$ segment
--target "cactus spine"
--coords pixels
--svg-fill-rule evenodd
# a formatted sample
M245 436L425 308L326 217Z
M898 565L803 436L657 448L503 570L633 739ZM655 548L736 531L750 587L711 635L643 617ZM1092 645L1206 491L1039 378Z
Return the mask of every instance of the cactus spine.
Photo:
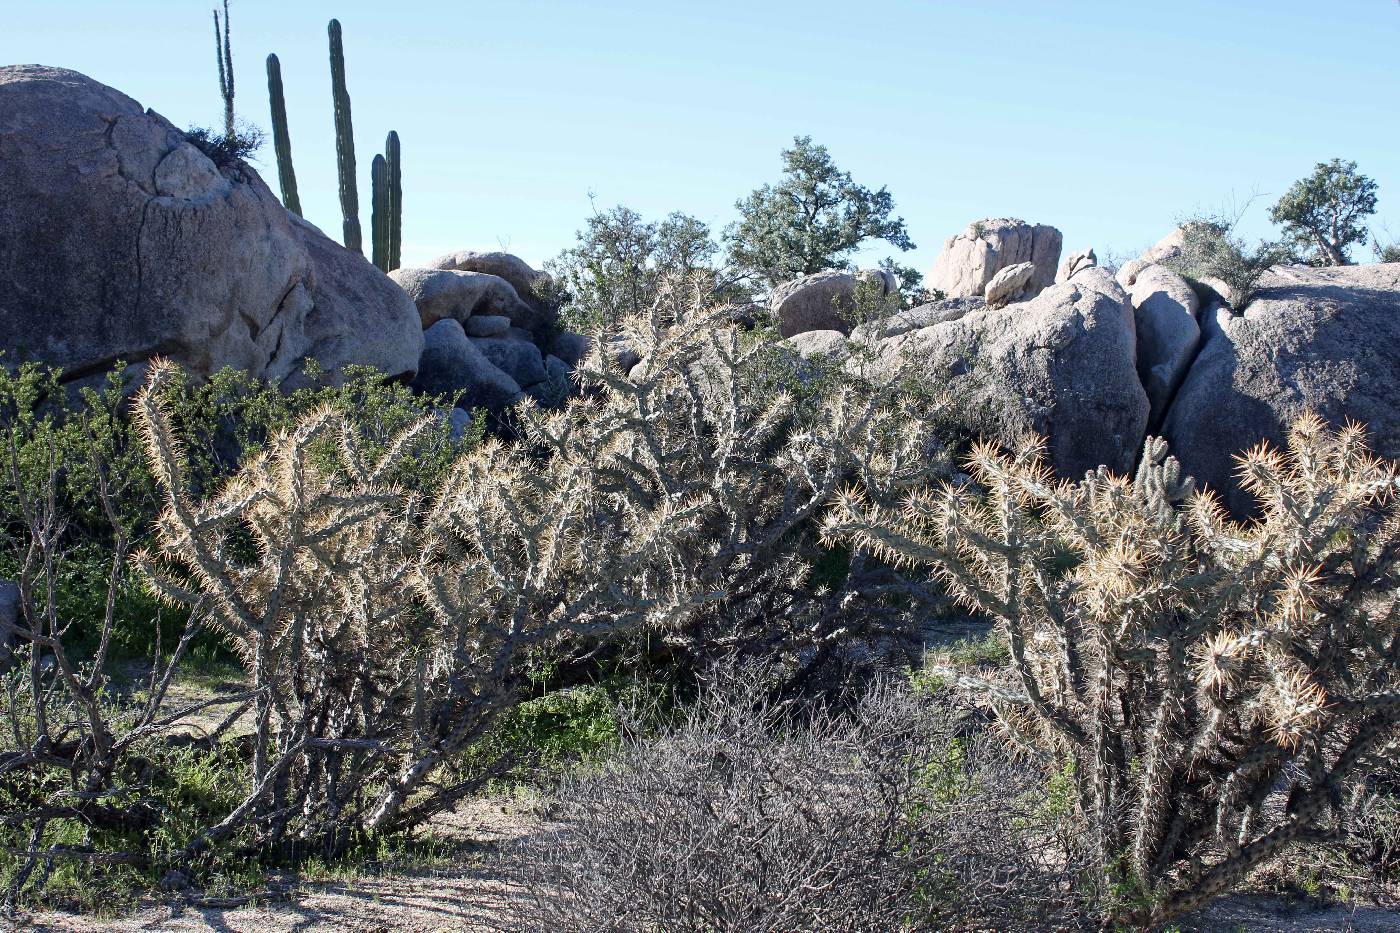
M274 147L282 196L285 207L298 216L302 215L291 152L283 86L279 60L274 53L267 56L267 74Z
M402 182L400 142L397 132L391 130L386 137L385 157L388 175L388 237L387 272L400 267L401 259L402 227Z
M386 272L390 271L389 260L390 241L389 228L389 174L387 164L383 155L376 155L373 160L371 173L372 189L372 208L371 225L372 247L372 263L382 271Z
M340 198L342 207L344 243L347 248L362 253L362 239L355 174L356 170L350 100L346 86L341 24L333 18L328 27Z

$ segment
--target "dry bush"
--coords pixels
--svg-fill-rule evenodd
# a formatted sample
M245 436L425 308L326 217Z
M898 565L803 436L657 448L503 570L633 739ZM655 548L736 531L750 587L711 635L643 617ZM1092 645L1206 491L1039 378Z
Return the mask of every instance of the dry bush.
M1103 886L1117 897L1113 920L1149 929L1203 905L1297 843L1329 834L1343 823L1344 796L1361 779L1394 769L1400 711L1400 629L1396 603L1400 521L1394 498L1396 469L1369 454L1359 427L1334 432L1310 415L1292 426L1286 455L1260 446L1241 459L1242 482L1259 500L1263 517L1245 525L1229 521L1213 497L1196 492L1159 440L1150 440L1135 480L1097 471L1076 484L1052 480L1039 443L1012 454L981 445L969 461L975 485L915 495L899 511L868 502L857 490L844 495L827 532L879 550L890 558L934 566L962 602L998 621L1010 643L1009 675L997 684L971 684L995 706L1006 729L1055 767L1073 762L1079 809L1091 826Z
M878 685L851 710L795 709L771 702L763 670L729 667L706 687L686 719L658 736L634 738L599 769L567 779L557 791L552 831L532 837L504 856L526 893L512 928L545 931L669 931L695 933L783 930L860 931L883 930L1047 930L1075 928L1085 915L1075 855L1054 845L1059 817L1034 769L1012 759L984 733L970 736L952 707L889 683Z
M521 408L515 443L490 442L461 456L440 483L418 489L410 464L431 430L426 420L385 443L367 440L349 417L330 407L315 410L276 435L216 493L196 493L169 409L179 383L171 366L157 363L134 405L164 507L151 545L136 551L132 562L160 597L191 610L189 627L171 662L162 664L133 728L130 707L112 706L99 665L84 668L62 644L67 623L30 590L43 587L63 517L36 506L25 625L17 632L27 666L10 695L33 697L24 710L12 705L12 744L0 759L0 784L19 790L22 804L0 795L0 819L33 839L20 859L126 859L151 871L213 861L229 848L241 856L340 852L371 835L410 830L518 763L515 749L483 741L504 711L522 702L531 659L582 644L588 650L645 633L692 657L733 649L771 653L795 672L855 635L900 629L924 587L872 562L857 548L825 587L811 580L827 553L819 544L819 519L840 484L854 482L878 500L889 501L941 471L924 401L908 399L898 387L844 379L794 395L776 386L771 347L746 344L697 289L663 288L649 317L630 322L625 338L646 357L642 368L625 378L603 342L579 373L587 391L561 412ZM56 828L101 818L126 830L142 827L140 807L113 804L144 787L121 763L135 743L183 731L193 710L168 708L163 699L194 631L217 629L243 660L245 684L208 748L246 711L251 723L247 780L214 820L149 849L108 850L89 837L80 853L46 846ZM48 790L54 780L84 788L76 799Z

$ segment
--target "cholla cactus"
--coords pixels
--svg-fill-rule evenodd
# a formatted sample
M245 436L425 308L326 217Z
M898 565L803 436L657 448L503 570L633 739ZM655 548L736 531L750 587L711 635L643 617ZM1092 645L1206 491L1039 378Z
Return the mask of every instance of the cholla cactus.
M530 653L584 640L592 644L648 631L680 648L761 644L765 649L828 644L897 613L881 599L919 588L853 557L852 571L835 591L812 591L805 579L819 552L817 525L836 489L850 481L886 503L941 469L919 411L894 388L853 383L832 388L819 405L772 389L772 348L750 346L706 308L704 291L681 284L663 291L649 319L631 322L626 338L646 356L641 368L625 379L601 340L579 375L589 391L558 413L523 406L516 443L491 442L463 456L440 489L416 490L388 482L425 427L407 430L376 460L344 417L320 410L284 432L217 494L202 502L190 493L162 399L172 371L158 364L136 404L166 508L158 523L158 545L137 558L154 589L179 604L201 604L244 657L256 705L254 767L247 799L226 819L189 845L192 853L236 829L252 827L261 846L290 841L334 849L360 833L408 829L480 786L492 770L479 768L470 780L440 781L445 769L518 699L523 664Z
M1004 724L1036 753L1074 764L1080 809L1091 827L1105 883L1120 894L1115 920L1152 928L1204 904L1293 843L1336 823L1342 785L1371 769L1400 724L1396 557L1400 555L1400 515L1392 503L1396 469L1370 455L1357 426L1334 432L1309 415L1293 426L1286 456L1261 446L1241 458L1240 476L1262 505L1262 518L1244 525L1230 522L1212 496L1194 491L1160 440L1150 440L1133 481L1098 471L1075 483L1053 481L1037 442L1010 453L979 445L969 460L975 488L947 488L910 497L897 511L871 504L860 492L844 493L825 530L830 537L858 542L893 560L931 565L962 603L997 620L1009 639L1010 667L1001 683L966 683L995 705Z

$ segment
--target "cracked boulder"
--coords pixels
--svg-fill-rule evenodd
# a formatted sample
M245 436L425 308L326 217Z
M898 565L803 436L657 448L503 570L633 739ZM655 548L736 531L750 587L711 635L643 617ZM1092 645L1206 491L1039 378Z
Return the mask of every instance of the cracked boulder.
M1200 328L1198 323L1199 299L1190 284L1180 275L1160 265L1152 264L1137 272L1127 290L1135 312L1139 372L1151 405L1150 425L1160 425L1165 412L1194 358L1200 342Z
M518 256L501 251L460 250L437 257L426 265L430 269L477 273L495 276L505 281L522 302L530 308L532 313L528 316L512 315L513 322L540 335L546 335L555 323L558 316L544 296L552 287L552 277L547 273L535 269Z
M1051 286L1029 301L1014 305L1014 313L985 309L878 341L873 346L879 371L888 378L906 366L948 396L950 413L969 434L1017 443L1029 430L1047 438L1051 463L1059 475L1075 479L1102 464L1120 472L1130 472L1142 444L1148 419L1148 401L1137 375L1134 317L1128 297L1105 270L1093 268L1080 272L1069 282Z
M1239 316L1219 305L1202 316L1203 343L1167 413L1162 432L1185 471L1222 496L1230 511L1240 517L1252 511L1254 500L1237 486L1234 458L1262 441L1281 448L1289 425L1308 410L1335 426L1352 419L1366 426L1373 451L1386 458L1400 458L1400 315L1400 263L1327 268L1277 267L1265 275L1259 292Z
M1048 225L1032 224L1013 218L995 218L977 221L946 241L927 279L927 286L949 298L982 297L997 274L1006 268L1028 262L1034 264L1034 272L1026 287L1027 298L1033 296L1055 282L1063 240L1060 230Z
M107 370L116 361L139 362L160 354L173 359L201 378L229 366L284 386L329 379L351 364L374 366L391 376L412 376L422 348L422 330L412 302L363 257L343 249L311 225L289 214L254 171L241 161L219 168L166 119L117 91L73 71L36 65L0 67L0 347L10 362L32 360L62 367L71 380Z

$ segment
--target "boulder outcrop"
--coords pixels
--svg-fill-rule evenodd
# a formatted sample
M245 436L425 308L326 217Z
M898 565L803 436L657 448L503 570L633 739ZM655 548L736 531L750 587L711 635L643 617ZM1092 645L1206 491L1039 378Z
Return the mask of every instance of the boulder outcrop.
M1233 514L1246 515L1255 504L1234 480L1235 457L1263 440L1280 447L1285 441L1287 426L1307 410L1337 426L1349 419L1365 424L1374 450L1383 457L1400 458L1400 309L1400 263L1330 268L1278 267L1266 275L1256 296L1239 316L1220 306L1203 317L1203 344L1168 412L1161 432L1186 471L1220 494Z
M455 406L463 409L482 408L499 412L522 399L523 392L518 382L491 362L467 335L458 321L448 318L435 323L425 334L425 345L413 385L415 390L434 395L445 395Z
M970 433L1015 442L1028 430L1047 436L1051 461L1058 474L1074 478L1102 464L1124 473L1132 468L1144 438L1150 406L1137 374L1134 316L1128 297L1106 270L1090 269L1076 275L1072 281L1050 287L1031 300L1000 310L986 309L879 341L873 345L878 361L888 371L908 365L946 393L952 403L951 413Z
M942 292L949 298L984 296L987 286L999 272L1008 267L1027 262L1034 264L1035 271L1027 290L1027 298L1054 283L1063 242L1060 231L1049 225L1031 224L1012 218L994 218L977 221L946 241L927 279L928 287Z

